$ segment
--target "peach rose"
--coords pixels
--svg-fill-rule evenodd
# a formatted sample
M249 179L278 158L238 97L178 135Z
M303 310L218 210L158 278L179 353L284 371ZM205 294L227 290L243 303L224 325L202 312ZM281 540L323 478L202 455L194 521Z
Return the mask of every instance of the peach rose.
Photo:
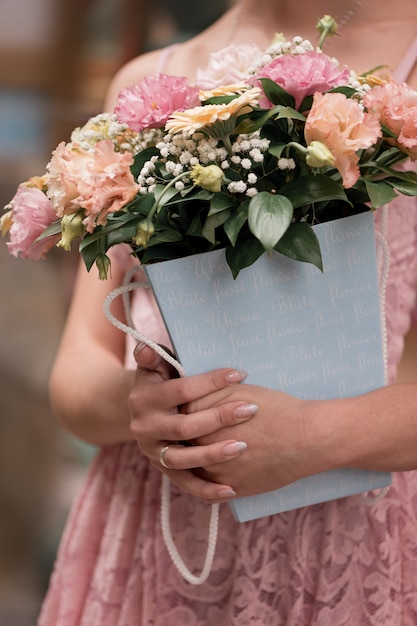
M108 214L119 210L133 200L139 188L130 170L133 160L131 152L116 152L113 143L109 140L104 140L97 143L94 150L86 150L76 144L60 144L54 153L51 161L48 166L47 182L48 186L48 195L56 212L60 216L71 214L82 208L85 213L84 223L88 232L92 232L96 224L105 225Z
M342 93L332 93L322 94L318 92L314 95L312 107L308 115L305 127L305 138L308 146L312 141L318 141L324 144L329 149L335 160L335 166L341 174L344 188L352 187L359 178L359 170L358 165L359 157L357 153L359 150L366 149L375 144L382 135L378 117L370 113L366 113L356 100L348 98Z
M397 139L390 137L386 137L387 141L405 151L413 160L417 160L417 92L412 89L405 83L399 84L391 81L383 85L375 87L368 92L364 98L364 105L371 111L379 116L381 123L396 135Z

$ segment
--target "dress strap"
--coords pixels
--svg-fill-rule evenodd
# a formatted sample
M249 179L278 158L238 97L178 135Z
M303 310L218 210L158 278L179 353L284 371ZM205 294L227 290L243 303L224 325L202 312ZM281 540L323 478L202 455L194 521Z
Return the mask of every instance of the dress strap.
M393 77L397 82L403 82L407 80L413 68L417 61L417 37L416 37L409 48L399 65L395 71Z
M179 44L175 43L166 47L162 49L158 62L156 69L156 74L163 73L172 54Z

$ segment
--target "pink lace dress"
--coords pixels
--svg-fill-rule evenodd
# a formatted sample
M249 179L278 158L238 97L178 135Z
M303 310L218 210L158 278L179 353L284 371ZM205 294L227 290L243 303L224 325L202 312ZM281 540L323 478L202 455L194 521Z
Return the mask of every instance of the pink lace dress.
M417 471L395 474L389 494L373 506L366 506L359 495L240 524L235 521L227 504L221 505L218 541L213 569L206 583L195 587L184 581L173 565L164 545L160 525L161 476L140 453L134 442L103 448L93 463L82 490L71 511L39 622L39 626L342 626L414 626L417 622ZM415 303L417 280L417 198L399 198L388 208L386 224L380 215L377 228L385 231L391 255L386 307L390 380L394 378ZM210 506L173 488L171 492L171 525L176 544L191 570L200 573L206 550ZM152 301L142 293L137 297L135 314L139 328L158 341L167 341Z

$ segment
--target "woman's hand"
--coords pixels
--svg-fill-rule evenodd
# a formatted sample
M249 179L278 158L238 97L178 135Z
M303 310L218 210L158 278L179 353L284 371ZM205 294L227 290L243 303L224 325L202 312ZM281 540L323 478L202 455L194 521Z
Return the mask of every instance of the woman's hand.
M209 408L218 408L239 401L258 405L258 410L253 419L239 425L226 427L222 430L197 439L195 443L204 446L226 437L241 439L249 444L245 454L228 463L211 464L198 471L198 475L206 480L222 483L229 482L238 496L248 496L277 489L304 477L327 469L330 461L326 451L327 442L323 440L320 449L317 425L309 412L312 402L297 399L284 393L261 387L247 384L226 388L191 403L186 408L187 412L198 413Z
M173 378L175 374L174 369L150 348L146 346L136 350L135 355L138 366L128 402L130 415L131 432L140 449L155 467L167 474L171 480L185 491L212 502L227 499L235 495L228 480L219 482L200 478L193 472L193 468L217 466L236 458L247 448L245 442L238 440L232 435L219 435L214 442L201 443L198 447L192 446L194 440L232 427L248 420L255 414L257 407L237 397L213 407L208 407L188 415L180 412L178 408L214 392L236 386L246 377L245 373L228 368L221 369L205 374L181 378ZM169 468L161 466L160 451L167 445L169 446L163 459ZM181 445L177 442L186 442L192 445Z

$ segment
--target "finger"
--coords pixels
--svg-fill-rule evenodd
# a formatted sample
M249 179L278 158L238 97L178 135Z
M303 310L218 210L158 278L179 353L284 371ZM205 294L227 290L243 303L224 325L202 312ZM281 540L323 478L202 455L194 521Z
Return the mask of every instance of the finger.
M165 448L163 460L165 464L165 468L177 470L189 469L205 467L235 459L247 449L247 445L244 441L226 440L207 445L191 446L183 446L175 444L170 444L164 447Z
M144 372L160 375L155 378L165 380L176 376L177 372L163 357L150 347L144 344L138 344L134 351L134 357L138 366L138 370L137 374L140 375Z
M240 383L246 379L247 373L242 371L229 368L222 368L207 373L173 379L166 382L166 392L169 396L171 400L171 406L179 406L187 404L197 399L224 388ZM166 399L161 397L161 404L157 403L153 408L163 408L166 404Z
M258 410L258 405L237 401L227 403L199 412L187 415L175 414L175 417L171 416L166 416L159 424L159 436L167 441L191 441L214 433L222 429L231 427L248 420L256 414Z
M183 470L181 471L167 470L165 472L172 482L177 485L180 489L189 494L201 498L211 504L218 502L228 501L237 495L232 486L224 484L220 484L205 480L197 476L191 471Z

